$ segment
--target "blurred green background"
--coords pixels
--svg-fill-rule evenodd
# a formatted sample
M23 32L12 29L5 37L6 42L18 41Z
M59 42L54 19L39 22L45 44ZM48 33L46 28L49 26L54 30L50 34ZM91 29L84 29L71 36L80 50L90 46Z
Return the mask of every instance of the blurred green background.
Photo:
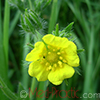
M0 100L56 100L54 99L61 100L74 100L72 99L79 100L90 100L88 99L95 100L100 100L100 0L0 0ZM36 78L31 78L28 74L27 69L28 71L28 65L26 61L25 62L25 57L27 54L31 49L31 48L27 46L27 43L31 43L30 42L34 44L37 40L34 34L36 34L35 30L38 30L38 32L44 35L45 34L51 33L55 28L55 24L59 23L60 30L61 30L67 26L70 22L74 22L74 24L71 32L75 38L73 41L77 44L78 49L85 49L85 51L81 53L79 53L80 61L80 65L77 70L80 74L80 75L76 73L75 74L72 78L68 79L68 86L63 82L60 86L55 86L47 81L45 82L37 82ZM45 91L48 89L53 92L54 93L55 93L55 89L52 91L52 87L56 88L58 91L64 90L68 92L66 97L66 92L62 91L60 95L59 94L52 96L52 93L50 93L48 97L44 97L44 94L41 95L42 98L37 97L35 93L33 96L31 92L30 95L25 93L29 93L29 89L30 87L33 93L37 86L37 90L41 90ZM31 10L35 11L34 12L34 16L35 20L32 25L31 23L32 20L28 19ZM77 97L75 95L73 90L72 94L68 91L72 89L78 92L76 93ZM22 94L21 93L22 90L26 90ZM21 98L21 95L25 96ZM28 10L25 11L26 7ZM37 17L37 22L36 20ZM32 27L34 28L29 28Z

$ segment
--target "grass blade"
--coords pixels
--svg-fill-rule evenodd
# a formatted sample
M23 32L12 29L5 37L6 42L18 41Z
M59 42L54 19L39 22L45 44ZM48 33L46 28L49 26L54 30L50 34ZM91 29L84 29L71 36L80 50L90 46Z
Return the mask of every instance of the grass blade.
M9 5L8 0L5 1L5 6L4 19L3 33L3 43L4 49L5 59L6 67L5 65L6 69L6 73L7 73L8 67L8 43L9 29L9 23L10 13L10 9Z
M60 6L58 0L53 0L53 2L52 7L50 20L49 25L48 33L51 34L51 33L55 26L58 16ZM60 0L60 2L61 2L61 1Z
M17 100L17 96L8 88L0 76L0 82L1 86L0 87L1 89L7 97L11 100Z
M20 16L20 12L19 9L16 13L15 17L14 18L11 23L9 31L9 37L10 37L18 21Z

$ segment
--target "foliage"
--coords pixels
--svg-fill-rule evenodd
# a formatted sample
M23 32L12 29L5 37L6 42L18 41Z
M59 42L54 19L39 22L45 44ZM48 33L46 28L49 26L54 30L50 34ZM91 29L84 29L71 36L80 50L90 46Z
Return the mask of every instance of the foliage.
M24 90L28 93L29 93L29 86L32 91L33 92L37 87L37 91L40 90L46 91L48 89L53 92L54 93L56 88L58 91L63 90L68 91L72 89L77 90L78 90L77 95L77 97L83 97L79 99L84 100L83 95L85 93L90 93L94 94L95 93L99 93L99 88L100 80L99 76L100 70L100 44L99 46L100 40L100 8L99 3L100 5L100 0L45 0L0 0L0 89L0 100L7 100L11 99L13 100L17 98L17 100L56 100L54 99L61 100L67 100L71 99L67 97L66 98L56 97L56 95L54 95L50 94L48 98L44 97L44 98L37 98L35 93L33 96L31 92L29 98L29 94L26 95L28 95L26 99L20 98L20 93L23 89ZM63 85L55 86L53 85L47 81L45 82L39 82L34 78L30 78L27 72L28 68L28 64L25 60L26 55L33 47L34 49L33 44L40 39L43 35L48 34L48 33L63 37L63 36L68 38L76 43L78 47L78 52L81 60L80 61L80 66L78 69L74 69L78 72L70 79L66 80L61 84ZM61 96L63 97L66 95L65 92L61 92ZM96 100L96 97L91 97L92 100ZM68 96L71 96L71 93L69 91ZM85 100L89 100L88 96ZM76 98L72 98L76 100L78 99ZM54 91L52 91L53 87Z

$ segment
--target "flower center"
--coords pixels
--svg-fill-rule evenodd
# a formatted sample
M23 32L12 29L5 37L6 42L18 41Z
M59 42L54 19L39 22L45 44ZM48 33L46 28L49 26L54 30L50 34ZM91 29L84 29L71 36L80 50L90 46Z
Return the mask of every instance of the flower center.
M56 63L58 59L58 54L57 56L56 52L48 52L47 57L46 58L48 62L52 63Z
M44 64L47 68L45 69L48 71L52 71L50 70L54 71L57 70L55 69L59 67L62 68L63 66L63 64L67 62L64 58L64 56L62 56L66 53L63 51L59 49L61 48L56 48L48 45L47 47L47 51L46 52L43 56L43 58L41 62L41 63L44 67Z

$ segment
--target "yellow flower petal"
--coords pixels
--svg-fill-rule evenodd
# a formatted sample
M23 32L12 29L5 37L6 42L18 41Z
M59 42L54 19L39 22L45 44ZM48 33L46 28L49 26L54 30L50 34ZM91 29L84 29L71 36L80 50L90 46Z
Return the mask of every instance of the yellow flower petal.
M79 58L77 54L77 48L75 44L73 42L69 41L68 40L68 44L66 45L68 45L66 49L63 50L67 53L66 54L65 58L68 64L69 65L75 67L79 66Z
M45 47L45 46L43 42L37 42L36 44L35 42L35 47L31 52L27 54L26 59L26 61L35 61L39 59L40 59L40 55L42 55L43 51L43 50ZM44 52L45 52L45 51L44 50Z
M28 72L30 76L35 77L36 77L38 81L46 81L47 80L49 71L46 71L46 66L42 66L40 63L40 61L34 61L36 62L32 62L29 66Z
M64 79L72 77L75 71L72 67L66 64L64 64L63 68L58 68L54 71L51 71L48 76L48 80L52 83L56 85L60 85Z
M78 56L76 55L72 55L74 56L67 56L68 60L67 61L68 65L75 67L78 67L79 65L79 61L80 61Z
M45 43L51 45L55 47L60 47L65 48L67 45L68 39L64 37L63 38L55 36L51 34L48 34L44 36L43 39Z

